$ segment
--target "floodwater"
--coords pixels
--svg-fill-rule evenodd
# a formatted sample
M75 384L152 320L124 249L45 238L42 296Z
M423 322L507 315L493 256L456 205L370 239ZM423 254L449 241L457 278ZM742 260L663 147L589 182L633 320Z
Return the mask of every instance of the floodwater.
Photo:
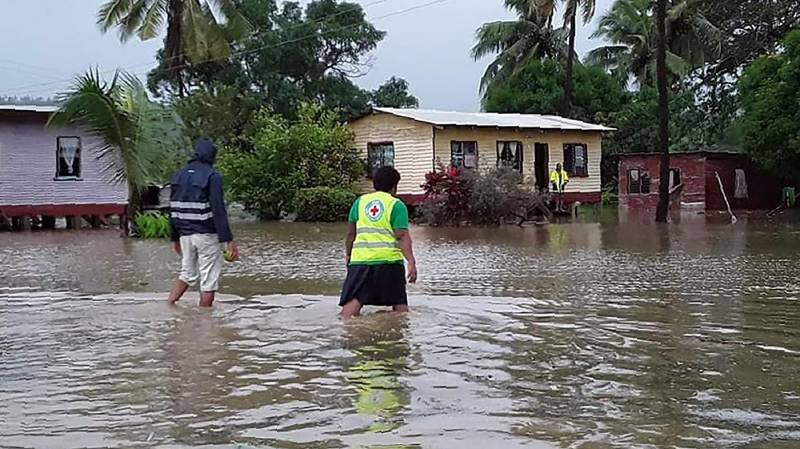
M122 240L115 231L60 232L0 235L0 448L370 448L374 449L469 448L798 448L800 437L800 225L745 218L733 226L719 219L699 217L666 227L615 219L526 228L480 229L414 229L421 281L410 289L412 313L404 318L377 312L346 324L336 319L338 287L344 273L341 225L250 224L236 226L244 260L226 266L223 298L212 311L198 309L191 297L172 309L163 302L178 263L164 242Z

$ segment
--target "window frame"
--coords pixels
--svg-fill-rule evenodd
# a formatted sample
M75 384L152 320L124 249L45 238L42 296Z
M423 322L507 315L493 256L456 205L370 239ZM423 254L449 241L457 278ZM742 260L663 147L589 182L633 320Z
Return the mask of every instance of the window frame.
M479 156L478 141L464 141L452 140L450 143L451 155L450 166L460 169L467 170L477 170L479 165ZM474 166L469 167L465 166L467 153L464 149L465 144L471 144L474 148L475 162ZM456 164L456 157L454 153L454 149L457 144L459 146L461 155L460 157L461 163L460 165Z
M82 175L83 143L81 136L71 135L65 135L61 136L56 136L56 161L54 181L83 181ZM60 152L62 139L76 139L78 143L78 147L75 158L78 164L77 167L77 174L71 175L59 175L61 163L61 157Z
M497 140L495 144L496 154L496 167L500 168L502 166L501 161L505 161L501 156L500 144L507 145L515 142L518 146L518 150L516 154L516 161L510 161L509 168L523 174L524 168L524 145L522 141L512 140ZM514 166L518 164L518 167Z
M628 179L627 186L627 195L648 195L652 193L650 188L651 184L650 178L649 171L641 168L629 168L627 172ZM637 179L638 187L637 191L633 191L632 187L633 181L632 172L637 172ZM645 192L643 188L646 185L647 187ZM643 181L647 179L646 183Z
M563 169L567 172L570 177L574 177L583 178L590 177L589 168L589 146L585 143L563 143ZM581 148L583 155L583 168L580 172L576 171L577 152L576 148Z
M383 167L388 166L395 167L396 149L393 141L382 141L380 142L367 142L367 178L372 179L374 175L374 172ZM380 165L376 166L373 166L372 161L373 160L372 153L379 148L382 150ZM391 161L388 165L386 162L386 148L391 146Z

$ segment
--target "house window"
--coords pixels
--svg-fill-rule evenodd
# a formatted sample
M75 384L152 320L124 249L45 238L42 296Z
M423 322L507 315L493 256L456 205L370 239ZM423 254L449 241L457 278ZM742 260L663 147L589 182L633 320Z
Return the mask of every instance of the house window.
M628 177L629 181L628 186L628 194L650 194L650 177L648 172L640 169L632 169L628 171Z
M564 144L564 163L563 168L570 176L581 177L588 177L588 146L585 144Z
M72 180L79 179L81 175L81 139L78 137L57 137L56 172L56 180Z
M379 168L386 166L394 166L395 152L393 142L386 142L384 143L368 143L368 177L372 177Z
M506 167L517 171L522 172L523 162L523 143L516 141L497 141L497 167Z
M453 141L451 144L451 163L453 167L468 169L473 169L477 168L478 155L477 142L463 142Z

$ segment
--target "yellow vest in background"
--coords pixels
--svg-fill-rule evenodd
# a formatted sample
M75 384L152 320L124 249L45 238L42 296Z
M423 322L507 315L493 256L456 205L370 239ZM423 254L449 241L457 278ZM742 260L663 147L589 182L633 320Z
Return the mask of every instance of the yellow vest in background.
M560 173L560 180L559 177L559 172L555 170L552 171L550 177L551 184L556 184L556 192L564 192L564 185L570 180L566 171L562 169Z
M395 205L399 200L384 192L377 192L361 196L358 205L358 220L356 224L357 232L351 255L351 264L374 264L403 262L404 258L402 252L398 246L394 230L391 224L391 217Z

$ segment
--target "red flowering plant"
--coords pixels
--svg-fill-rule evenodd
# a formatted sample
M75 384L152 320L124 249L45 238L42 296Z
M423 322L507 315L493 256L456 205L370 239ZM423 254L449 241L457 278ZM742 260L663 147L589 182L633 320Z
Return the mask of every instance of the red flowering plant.
M420 210L424 221L435 226L450 225L459 226L468 219L471 184L457 167L446 167L439 161L435 170L426 175L426 182L421 186L426 196Z

